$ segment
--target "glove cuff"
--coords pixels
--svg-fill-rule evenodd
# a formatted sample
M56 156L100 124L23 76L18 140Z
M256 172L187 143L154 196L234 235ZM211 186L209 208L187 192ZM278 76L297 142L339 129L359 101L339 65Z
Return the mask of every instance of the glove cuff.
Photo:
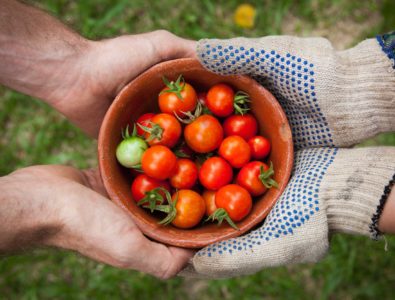
M338 152L336 159L328 170L325 182L322 187L322 198L326 204L327 208L328 225L330 233L341 232L345 233L365 235L375 239L380 235L377 226L384 205L389 193L390 188L393 184L395 169L395 148L387 147L379 148L361 148L349 150L345 149ZM362 166L361 162L366 162Z
M350 146L379 133L395 130L395 71L392 62L382 50L378 42L374 39L369 39L348 50L337 52L334 58L337 62L332 65L334 70L320 73L329 76L327 80L327 86L319 91L321 100L321 105L333 134L334 146Z

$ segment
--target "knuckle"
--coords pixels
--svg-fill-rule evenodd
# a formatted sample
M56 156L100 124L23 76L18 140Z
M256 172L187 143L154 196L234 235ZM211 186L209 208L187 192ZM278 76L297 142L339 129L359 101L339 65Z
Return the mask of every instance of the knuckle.
M175 36L172 33L164 29L161 29L153 31L153 34L157 35L157 36L165 38L171 37Z
M167 264L160 274L159 274L158 278L159 278L163 280L171 279L172 278L176 275L172 267L172 263L171 262L167 262Z

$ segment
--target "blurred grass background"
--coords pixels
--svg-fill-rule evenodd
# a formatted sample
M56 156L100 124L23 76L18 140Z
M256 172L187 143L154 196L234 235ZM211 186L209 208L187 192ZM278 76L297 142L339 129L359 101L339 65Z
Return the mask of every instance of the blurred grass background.
M315 265L301 265L265 270L251 276L219 281L176 278L168 281L162 281L135 271L120 270L91 261L71 252L43 249L0 259L0 299L237 299L394 299L395 273L395 237L387 237L388 251L384 251L384 242L373 242L364 238L338 235L333 238L329 255L321 262ZM162 28L187 38L196 39L211 37L227 38L241 35L251 37L275 34L294 34L302 36L323 36L329 38L339 50L353 45L362 39L395 29L395 0L371 1L345 0L324 1L320 0L282 0L248 1L257 8L256 25L251 29L241 29L233 23L233 12L242 1L203 1L164 0L160 1L136 0L91 0L79 1L57 0L31 1L31 3L48 11L88 38L97 39L123 34L144 32ZM0 86L0 128L2 128L0 140L0 175L4 175L18 168L35 164L67 164L82 168L96 166L96 142L89 139L60 115L45 104ZM361 145L395 145L395 133L387 133L367 141Z

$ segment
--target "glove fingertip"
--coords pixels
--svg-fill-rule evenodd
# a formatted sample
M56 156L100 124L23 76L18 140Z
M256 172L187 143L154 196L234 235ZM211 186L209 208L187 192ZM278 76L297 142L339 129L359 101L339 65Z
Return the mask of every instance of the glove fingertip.
M231 40L203 39L198 41L197 48L196 48L198 59L204 67L213 72L224 75L241 74L253 74L252 69L252 61L246 56L240 53L239 47L232 44Z

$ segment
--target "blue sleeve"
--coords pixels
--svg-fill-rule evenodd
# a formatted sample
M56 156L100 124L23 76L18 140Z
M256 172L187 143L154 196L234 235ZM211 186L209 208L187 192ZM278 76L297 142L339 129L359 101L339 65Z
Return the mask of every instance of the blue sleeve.
M395 31L392 31L392 32L380 35L377 35L376 37L382 49L389 59L392 60L393 64L393 68L395 69Z

